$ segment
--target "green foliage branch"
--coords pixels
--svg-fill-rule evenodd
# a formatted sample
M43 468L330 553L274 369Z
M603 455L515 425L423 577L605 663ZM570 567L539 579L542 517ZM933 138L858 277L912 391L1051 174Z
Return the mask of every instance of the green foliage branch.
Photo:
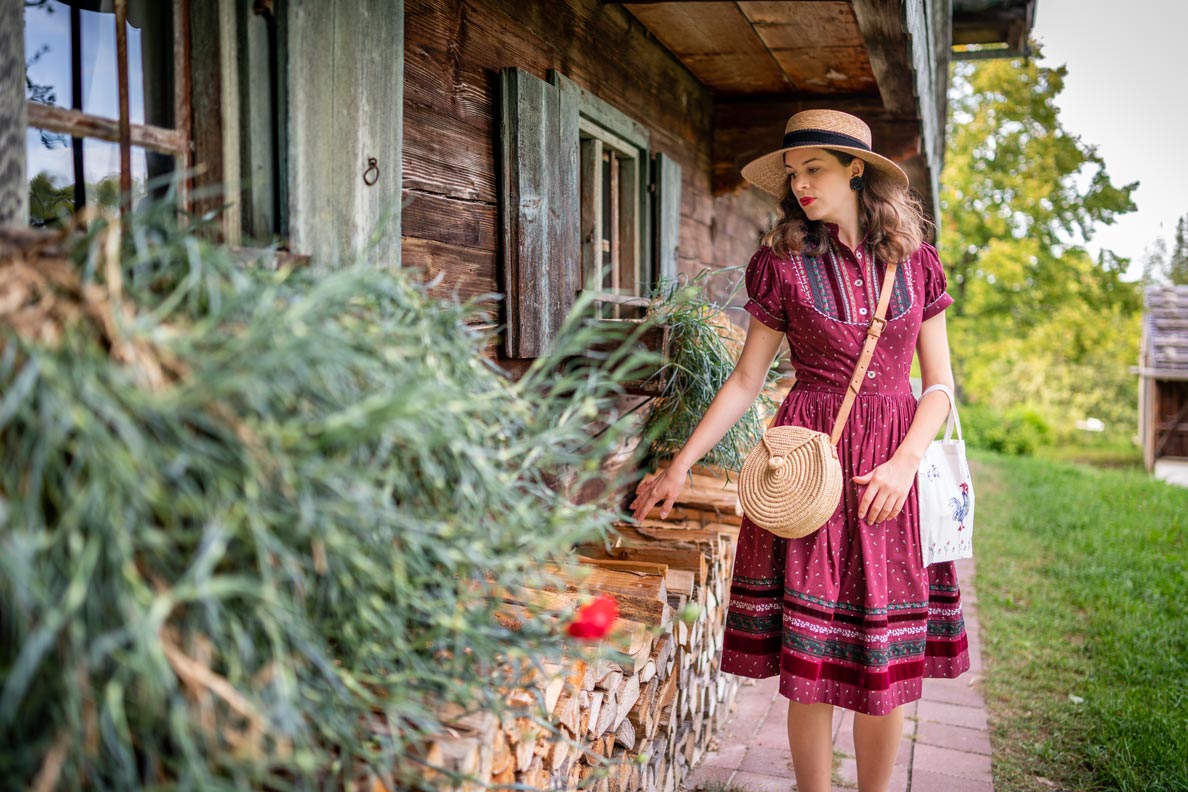
M1141 302L1140 286L1123 278L1128 262L1105 250L1096 260L1085 249L1096 227L1135 209L1131 196L1138 183L1117 186L1112 182L1096 149L1065 129L1056 106L1068 69L1047 65L1038 46L1033 58L962 63L954 66L946 158L940 201L943 215L941 249L956 301L949 323L954 370L965 399L1003 417L1029 410L1062 441L1075 436L1077 419L1097 416L1116 434L1129 436L1135 424L1136 399L1130 367L1137 359Z
M671 348L663 391L653 402L644 426L644 435L650 439L649 453L652 459L661 463L671 460L685 443L734 369L741 346L723 309L708 299L706 285L712 271L706 269L689 281L672 280L662 283L655 294L649 310L655 321L669 327ZM702 464L730 471L740 470L747 453L759 440L777 403L762 392L740 419L701 460ZM773 362L767 373L766 386L773 386L779 377L778 360Z
M447 712L502 711L505 689L568 650L551 618L530 618L516 631L495 620L499 590L556 584L541 562L566 558L574 543L605 537L615 514L597 501L578 505L567 494L606 481L598 462L620 446L628 428L616 412L625 382L653 362L627 342L605 359L592 362L585 351L607 338L581 302L548 354L514 382L482 355L486 339L466 324L478 302L443 303L403 273L356 267L333 272L247 267L226 250L173 227L169 208L133 215L119 259L104 257L105 222L74 245L67 265L78 289L59 288L54 298L100 308L105 322L64 321L55 340L34 336L0 312L0 776L23 787L47 771L71 789L341 789L363 777L381 778L392 789L417 789L426 771L416 758ZM517 712L550 728L543 712ZM596 419L609 427L593 437L588 428Z

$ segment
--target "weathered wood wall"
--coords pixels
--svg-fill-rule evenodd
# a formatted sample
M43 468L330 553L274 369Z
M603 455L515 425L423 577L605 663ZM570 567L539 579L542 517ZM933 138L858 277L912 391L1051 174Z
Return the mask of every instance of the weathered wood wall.
M681 166L682 190L678 269L691 275L703 267L746 264L773 204L750 193L714 199L710 182L713 106L712 94L625 9L593 0L516 2L512 0L406 0L403 265L425 269L429 278L442 275L437 291L464 296L499 292L497 176L499 71L506 66L520 67L544 79L549 68L556 70L650 129L653 151L665 153ZM480 320L492 323L505 321L501 308Z
M24 74L23 5L19 0L0 0L0 75L5 75L0 81L0 224L26 225L28 221L28 182L26 174L25 147L26 126L25 81L14 76Z
M288 37L289 163L289 218L294 249L331 264L362 258L378 266L400 266L400 206L402 178L403 3L398 0L290 0ZM420 127L415 118L409 126Z

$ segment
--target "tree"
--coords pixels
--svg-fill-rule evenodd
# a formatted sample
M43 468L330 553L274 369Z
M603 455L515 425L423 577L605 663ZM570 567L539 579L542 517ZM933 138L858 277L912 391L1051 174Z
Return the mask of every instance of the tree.
M1067 68L1041 66L1039 46L1035 58L961 63L955 69L945 171L941 199L946 260L961 299L975 280L990 287L985 297L1024 321L1043 316L1051 299L1060 299L1066 292L1063 253L1089 240L1097 223L1112 223L1117 215L1135 210L1131 195L1137 184L1114 186L1096 149L1062 127L1055 99L1063 89ZM958 311L963 313L972 305L959 298Z
M1156 285L1162 283L1167 269L1168 250L1166 240L1162 237L1157 237L1144 251L1143 258L1142 283L1146 286Z
M1176 227L1172 249L1167 259L1167 276L1172 283L1178 285L1188 285L1188 214L1179 218Z
M1137 353L1140 286L1122 279L1129 263L1106 250L1095 261L1084 248L1098 226L1135 209L1131 196L1138 183L1114 185L1096 148L1063 127L1056 104L1068 69L1044 65L1039 46L1033 59L966 62L955 66L945 170L942 177L940 246L956 302L951 320L954 366L967 398L1003 410L1022 405L1035 409L1056 426L1069 425L1089 413L1125 424L1134 401L1127 393L1134 382L1127 369Z

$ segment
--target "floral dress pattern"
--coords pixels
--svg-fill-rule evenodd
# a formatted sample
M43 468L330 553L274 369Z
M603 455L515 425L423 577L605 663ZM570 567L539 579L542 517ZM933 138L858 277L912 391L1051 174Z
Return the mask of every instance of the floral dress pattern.
M751 678L780 677L780 694L802 704L824 702L877 716L921 697L923 677L957 677L970 665L959 587L953 562L924 567L921 558L918 506L914 484L898 517L872 525L856 517L862 488L850 481L889 459L907 433L917 408L908 378L921 323L953 304L935 248L924 243L897 271L885 329L837 448L846 485L837 511L821 529L801 539L781 539L743 518L730 590L722 670ZM841 243L832 225L832 250L827 256L782 258L765 246L755 253L746 270L747 310L756 320L787 335L797 382L777 411L776 424L806 426L829 434L877 303L884 269L861 243L855 252Z

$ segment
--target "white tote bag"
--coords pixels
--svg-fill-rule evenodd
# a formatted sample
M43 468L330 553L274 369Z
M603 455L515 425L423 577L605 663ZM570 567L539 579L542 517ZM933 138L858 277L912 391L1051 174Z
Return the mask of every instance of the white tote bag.
M934 385L925 390L921 397L934 390L944 391L949 398L950 409L943 439L933 441L923 456L917 477L917 483L923 563L926 565L973 557L974 494L960 423L952 390L944 385ZM952 437L956 427L956 440Z

